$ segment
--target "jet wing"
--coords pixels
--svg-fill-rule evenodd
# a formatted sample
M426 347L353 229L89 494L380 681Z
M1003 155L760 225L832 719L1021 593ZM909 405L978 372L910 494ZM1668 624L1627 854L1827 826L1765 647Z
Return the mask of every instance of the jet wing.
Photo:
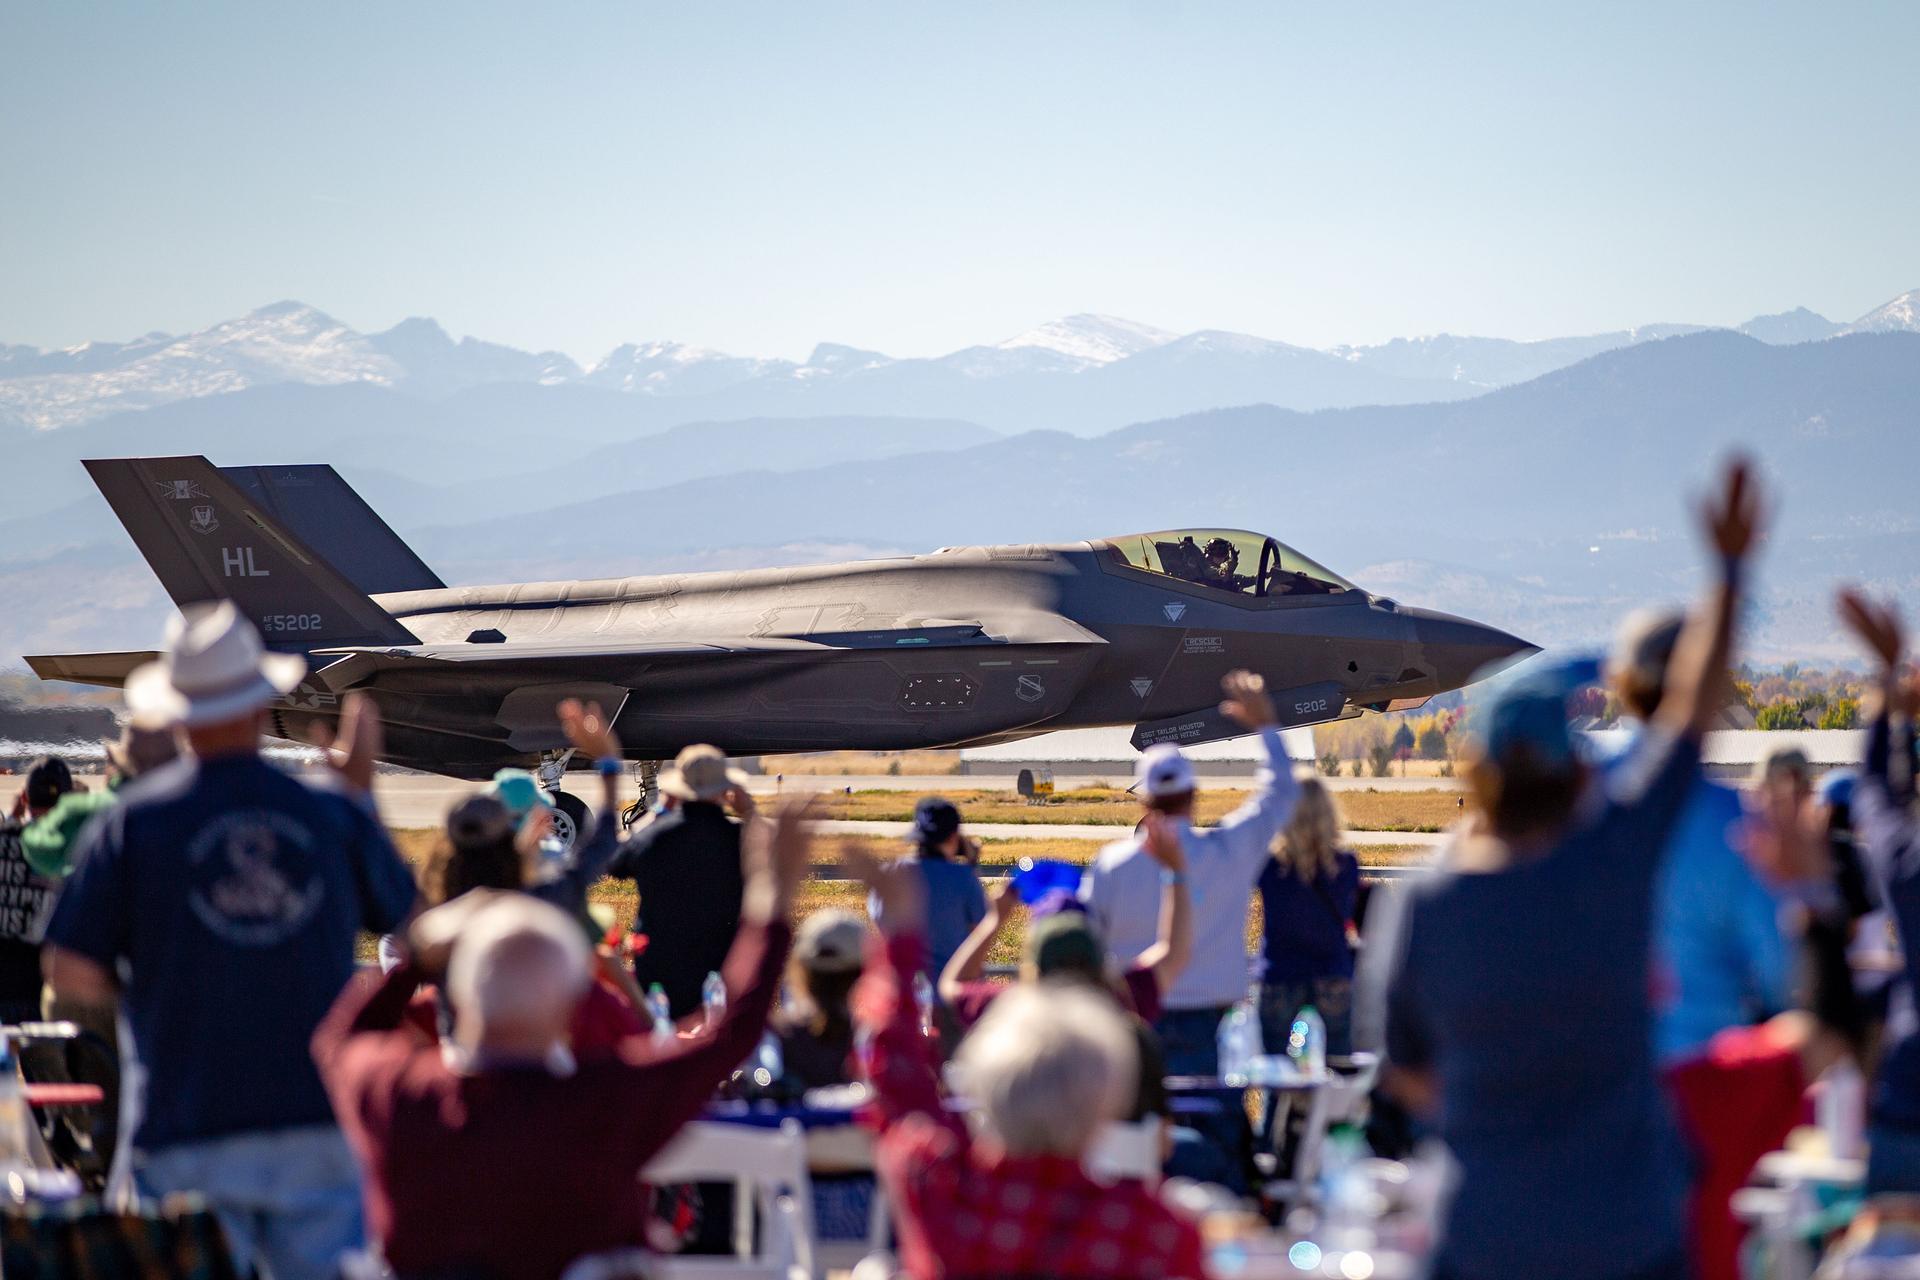
M827 650L837 647L799 640L778 638L699 641L658 641L636 644L608 644L596 642L555 640L370 647L355 646L314 650L314 659L335 659L316 670L316 678L337 694L385 673L421 671L431 668L462 668L477 671L577 669L584 663L597 665L708 657L742 653L785 653Z
M73 682L112 688L122 687L127 676L136 668L157 659L158 655L154 650L29 656L25 659L33 673L43 680Z

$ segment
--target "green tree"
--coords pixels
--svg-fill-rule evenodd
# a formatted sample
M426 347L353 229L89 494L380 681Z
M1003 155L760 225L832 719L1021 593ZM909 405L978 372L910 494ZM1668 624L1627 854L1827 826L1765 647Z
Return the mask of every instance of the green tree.
M1819 718L1817 727L1824 730L1832 729L1847 730L1859 728L1859 703L1857 699L1849 698L1840 698L1830 702Z
M1436 723L1430 723L1417 734L1416 750L1419 756L1427 760L1441 760L1446 758L1448 746L1446 735Z
M1393 746L1387 743L1375 744L1369 751L1368 762L1373 777L1381 778L1390 776L1391 766L1395 753Z
M1782 699L1767 704L1760 709L1757 716L1757 727L1762 730L1795 730L1806 728L1802 712L1794 702Z
M1329 750L1320 756L1318 760L1319 771L1325 776L1331 777L1338 776L1342 760L1336 752Z

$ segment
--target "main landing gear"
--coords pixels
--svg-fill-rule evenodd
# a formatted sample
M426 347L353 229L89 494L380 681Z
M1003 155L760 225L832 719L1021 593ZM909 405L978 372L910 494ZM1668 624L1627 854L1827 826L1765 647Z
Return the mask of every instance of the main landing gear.
M576 796L560 789L569 762L574 753L573 748L547 753L536 770L536 777L553 805L552 835L564 852L571 852L577 840L591 824L591 812L587 804Z

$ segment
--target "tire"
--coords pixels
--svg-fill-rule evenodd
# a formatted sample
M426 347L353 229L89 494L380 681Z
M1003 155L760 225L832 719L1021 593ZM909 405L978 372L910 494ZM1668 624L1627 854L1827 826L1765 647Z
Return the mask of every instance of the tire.
M556 811L554 817L554 833L566 852L572 852L576 841L592 824L592 814L587 804L576 796L566 792L556 791L550 797Z

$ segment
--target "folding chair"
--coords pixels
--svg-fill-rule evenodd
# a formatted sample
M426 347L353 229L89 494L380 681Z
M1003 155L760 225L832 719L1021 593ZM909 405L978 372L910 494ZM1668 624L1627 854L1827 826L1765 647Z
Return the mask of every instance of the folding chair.
M1367 1104L1379 1071L1379 1055L1362 1052L1341 1060L1331 1061L1324 1082L1311 1093L1288 1175L1267 1184L1268 1195L1290 1205L1306 1203L1316 1195L1326 1137L1333 1125L1360 1123L1366 1116ZM1274 1127L1276 1145L1285 1139L1283 1121Z
M1137 1122L1117 1122L1105 1126L1084 1160L1088 1173L1102 1180L1139 1179L1150 1187L1158 1185L1162 1174L1164 1122L1163 1117L1150 1115Z
M776 1130L712 1122L691 1122L643 1171L643 1180L654 1185L725 1181L735 1185L732 1257L647 1256L642 1269L649 1280L801 1280L815 1277L812 1194L804 1131L798 1122L789 1118ZM755 1249L755 1210L758 1206L763 1224L759 1251ZM615 1267L622 1264L610 1255L600 1260ZM603 1274L608 1277L633 1273L615 1270ZM583 1258L575 1268L597 1261Z

